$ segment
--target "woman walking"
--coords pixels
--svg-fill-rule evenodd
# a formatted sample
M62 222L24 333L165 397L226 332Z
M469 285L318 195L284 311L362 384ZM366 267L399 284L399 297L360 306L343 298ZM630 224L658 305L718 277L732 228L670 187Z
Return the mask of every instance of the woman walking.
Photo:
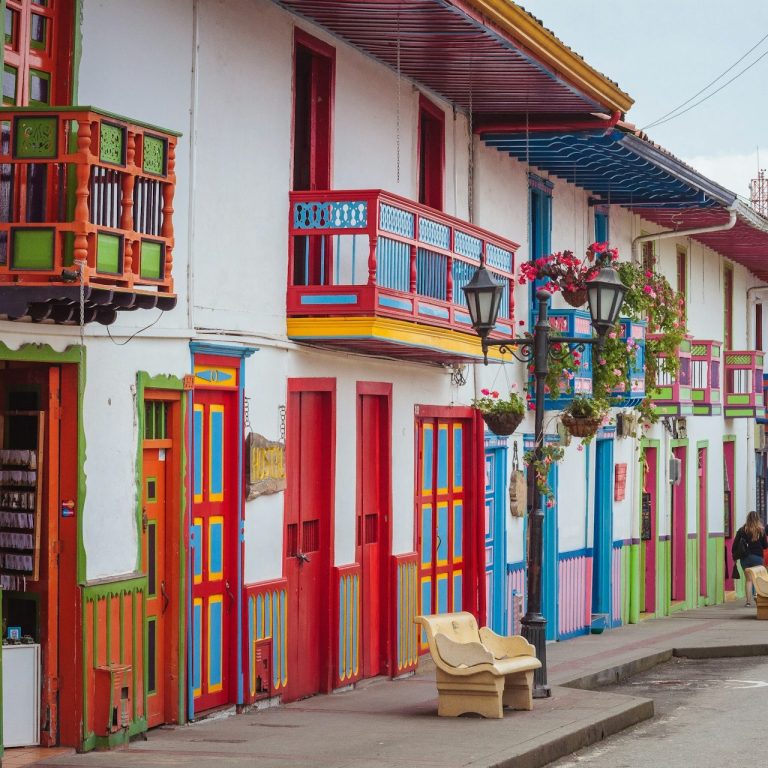
M763 525L755 511L750 511L743 526L737 531L732 544L732 553L734 560L738 559L746 578L745 593L747 607L752 606L752 597L754 593L754 585L751 573L745 569L765 564L764 563L763 551L768 549L768 539Z

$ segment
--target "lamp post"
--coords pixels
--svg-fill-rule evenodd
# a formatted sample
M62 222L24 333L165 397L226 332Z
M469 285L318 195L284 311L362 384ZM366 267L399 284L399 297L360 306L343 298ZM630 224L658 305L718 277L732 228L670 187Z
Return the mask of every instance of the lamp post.
M495 326L503 290L502 284L496 282L482 263L464 289L473 326L481 339L485 365L489 347L495 346L534 366L535 396L534 456L537 461L542 458L544 434L544 390L551 357L556 362L562 355L553 352L554 345L570 350L572 344L582 347L593 343L600 350L607 333L617 321L627 288L620 280L615 270L609 267L602 268L596 277L587 283L589 308L593 327L597 333L597 337L587 338L557 336L554 342L550 341L550 327L548 317L550 293L541 289L537 292L538 312L532 338L488 339L489 335ZM534 697L543 698L551 695L547 681L546 646L546 619L541 612L542 554L542 537L544 514L541 494L531 471L528 478L530 499L529 542L527 557L527 611L521 622L523 635L534 647L542 666L534 674Z

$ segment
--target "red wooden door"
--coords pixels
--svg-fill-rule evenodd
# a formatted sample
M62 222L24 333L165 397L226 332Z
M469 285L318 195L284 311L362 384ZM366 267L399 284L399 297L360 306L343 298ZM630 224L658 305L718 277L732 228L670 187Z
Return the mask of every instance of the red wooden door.
M329 636L331 537L331 517L333 486L333 394L329 391L289 391L287 414L287 487L284 547L284 572L288 582L288 646L288 681L284 697L288 700L306 697L329 689Z
M673 456L681 461L680 468L681 475L680 482L672 487L672 527L671 556L672 560L671 573L671 599L675 601L681 601L686 599L686 564L687 528L687 448L683 446L673 448Z
M358 423L358 497L356 534L357 558L362 570L362 593L361 644L363 677L369 677L381 674L385 671L387 655L386 648L388 606L386 570L390 548L389 534L391 457L389 418L389 401L386 396L371 394L359 394Z
M643 543L644 565L644 601L643 612L654 613L656 609L656 590L657 578L656 574L657 532L657 448L646 447L643 452L643 486L641 504L641 531Z
M166 479L165 464L167 448L154 446L155 440L149 441L145 439L143 454L142 560L143 571L147 574L146 625L147 681L146 685L148 726L152 727L164 723L165 703L165 614L168 608L171 585L167 583L166 566Z
M193 658L192 671L195 713L231 702L236 660L233 650L235 634L233 624L236 613L235 592L237 588L235 534L239 517L237 483L237 406L236 391L208 390L195 388L193 411L193 494L192 517L193 580L192 591ZM235 380L236 372L207 368L202 373L213 372L211 379L221 381L224 374Z

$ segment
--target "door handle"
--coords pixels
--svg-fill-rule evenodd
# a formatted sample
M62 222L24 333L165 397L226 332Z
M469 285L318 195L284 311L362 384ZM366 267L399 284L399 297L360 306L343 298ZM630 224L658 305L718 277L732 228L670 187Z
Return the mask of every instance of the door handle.
M163 599L163 605L161 614L164 614L169 604L169 599L165 587L165 583L163 579L160 586Z
M230 586L228 581L225 581L225 588L228 596L231 602L234 602L235 599L233 594L231 591Z
M306 554L302 552L298 551L295 556L299 560L300 564L305 562L309 562L311 561L310 557Z

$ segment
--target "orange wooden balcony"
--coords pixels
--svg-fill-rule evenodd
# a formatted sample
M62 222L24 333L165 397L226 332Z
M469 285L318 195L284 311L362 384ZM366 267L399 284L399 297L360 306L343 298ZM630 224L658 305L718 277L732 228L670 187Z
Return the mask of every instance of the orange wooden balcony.
M0 313L11 319L29 317L35 321L70 323L89 322L112 323L118 311L157 307L166 311L176 305L172 276L174 169L175 148L178 134L145 125L89 107L60 107L52 108L10 108L0 110Z
M288 281L287 298L288 334L291 339L354 352L430 362L456 362L481 358L480 342L472 328L463 289L482 260L505 287L496 332L508 336L514 332L513 273L516 244L456 218L381 190L291 192L290 201Z

